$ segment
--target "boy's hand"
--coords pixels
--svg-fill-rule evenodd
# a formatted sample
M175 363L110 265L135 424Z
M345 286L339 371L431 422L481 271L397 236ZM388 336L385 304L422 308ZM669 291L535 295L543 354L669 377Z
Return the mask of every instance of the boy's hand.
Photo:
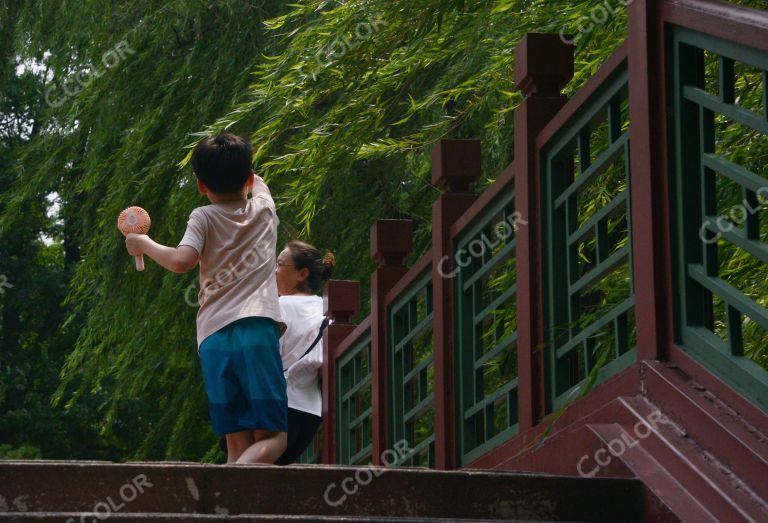
M148 238L149 237L143 234L139 234L129 233L125 238L125 242L127 250L129 255L134 256L139 256L144 254L146 247Z
M157 243L147 235L130 233L126 235L125 242L128 254L132 256L146 255L168 270L178 273L183 273L188 271L195 267L199 260L200 256L196 249L190 246L185 245L175 248L164 246Z

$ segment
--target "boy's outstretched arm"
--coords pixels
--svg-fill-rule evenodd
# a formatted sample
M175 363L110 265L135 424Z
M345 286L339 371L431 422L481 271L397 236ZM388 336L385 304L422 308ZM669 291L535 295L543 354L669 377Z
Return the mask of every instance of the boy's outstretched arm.
M184 273L194 268L199 259L199 255L196 249L187 245L183 245L176 248L165 246L156 242L146 235L138 234L128 234L125 239L128 254L135 256L145 254L167 270L177 273Z

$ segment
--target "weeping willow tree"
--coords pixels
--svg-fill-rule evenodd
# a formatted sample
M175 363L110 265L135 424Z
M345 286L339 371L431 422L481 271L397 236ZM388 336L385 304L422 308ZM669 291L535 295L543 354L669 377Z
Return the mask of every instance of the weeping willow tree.
M369 226L377 217L410 218L416 222L416 257L428 247L431 204L436 194L430 183L429 151L441 137L480 138L484 148L482 189L512 160L512 112L521 99L513 86L514 48L529 30L577 34L576 73L566 92L577 90L626 37L626 12L617 0L615 12L599 24L583 25L596 1L493 0L298 0L294 3L234 0L211 3L203 0L46 2L3 2L3 58L39 65L47 108L19 164L17 182L5 197L9 208L0 225L5 231L18 225L25 200L54 193L60 201L61 227L54 236L77 266L64 307L81 332L61 374L58 401L71 407L95 396L109 398L100 404L102 436L115 439L128 432L145 435L140 444L126 449L125 458L197 459L213 448L195 353L194 316L195 274L179 277L152 265L137 275L114 224L118 211L131 204L144 206L154 218L152 234L160 243L175 244L183 232L189 210L206 203L197 193L187 164L190 146L201 136L226 130L250 136L255 146L257 171L266 178L278 203L283 240L301 236L336 253L340 263L338 277L366 280L372 268L367 251Z
M80 335L63 371L57 400L71 409L93 397L105 398L100 404L101 438L116 442L123 454L115 457L199 459L212 445L196 356L193 324L197 309L186 304L185 290L196 277L174 278L155 267L138 276L127 261L121 236L114 227L118 210L135 202L151 212L155 223L153 234L161 241L172 244L182 236L189 209L203 203L191 187L189 173L177 167L191 134L222 115L249 85L251 70L273 41L262 22L282 13L283 2L211 2L191 1L54 2L40 1L11 6L14 48L2 50L5 57L36 69L46 84L39 94L47 107L37 126L41 130L25 149L17 167L17 182L8 195L2 228L11 231L25 221L25 202L47 192L59 199L62 226L52 234L77 266L65 304L70 324L77 324Z

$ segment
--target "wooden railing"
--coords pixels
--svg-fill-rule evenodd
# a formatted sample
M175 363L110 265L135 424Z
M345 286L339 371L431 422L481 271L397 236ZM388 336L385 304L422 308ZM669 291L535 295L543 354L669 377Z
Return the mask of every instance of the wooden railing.
M372 228L371 254L379 265L371 280L371 314L356 327L350 320L359 310L359 285L355 282L330 281L326 294L326 311L334 320L325 337L324 414L322 437L322 463L386 463L386 450L405 445L413 451L399 463L448 469L469 466L492 467L519 454L553 426L547 419L608 378L623 384L598 395L643 389L638 365L644 360L670 360L703 381L723 380L764 412L768 406L768 367L754 356L767 341L768 310L764 296L750 296L718 272L717 253L727 243L747 253L756 270L768 275L768 224L759 196L768 196L765 162L736 162L716 139L717 127L724 117L763 137L768 131L768 14L704 0L633 1L629 8L629 39L570 100L560 93L573 75L573 48L555 34L528 34L516 50L515 83L526 97L515 113L515 161L479 196L470 187L480 176L481 144L470 140L442 140L433 152L433 185L442 192L432 208L432 246L410 270L403 264L412 247L412 223L404 220L379 220ZM738 228L716 231L718 179L727 179L756 211ZM740 107L734 71L745 71L746 64L761 84L762 106ZM708 91L707 71L719 70L718 91ZM317 452L307 452L306 461L317 460ZM706 241L721 231L719 242Z
M768 408L768 380L764 367L768 361L768 287L765 283L768 260L768 183L765 156L768 150L768 41L757 39L747 46L677 25L671 32L671 50L674 154L672 160L675 235L679 240L675 264L678 274L679 303L678 326L682 347L735 388L764 408ZM733 129L743 145L749 141L763 153L751 155L733 142ZM751 47L762 42L762 50Z

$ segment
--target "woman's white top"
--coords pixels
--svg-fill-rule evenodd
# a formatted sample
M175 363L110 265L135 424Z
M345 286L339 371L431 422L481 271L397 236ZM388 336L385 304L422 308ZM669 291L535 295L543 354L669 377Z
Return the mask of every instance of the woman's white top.
M319 416L322 412L322 395L319 379L319 374L323 361L323 345L322 340L305 356L301 358L317 337L323 320L323 299L318 296L296 295L286 295L279 298L283 320L287 327L280 341L281 354L287 385L288 407Z

